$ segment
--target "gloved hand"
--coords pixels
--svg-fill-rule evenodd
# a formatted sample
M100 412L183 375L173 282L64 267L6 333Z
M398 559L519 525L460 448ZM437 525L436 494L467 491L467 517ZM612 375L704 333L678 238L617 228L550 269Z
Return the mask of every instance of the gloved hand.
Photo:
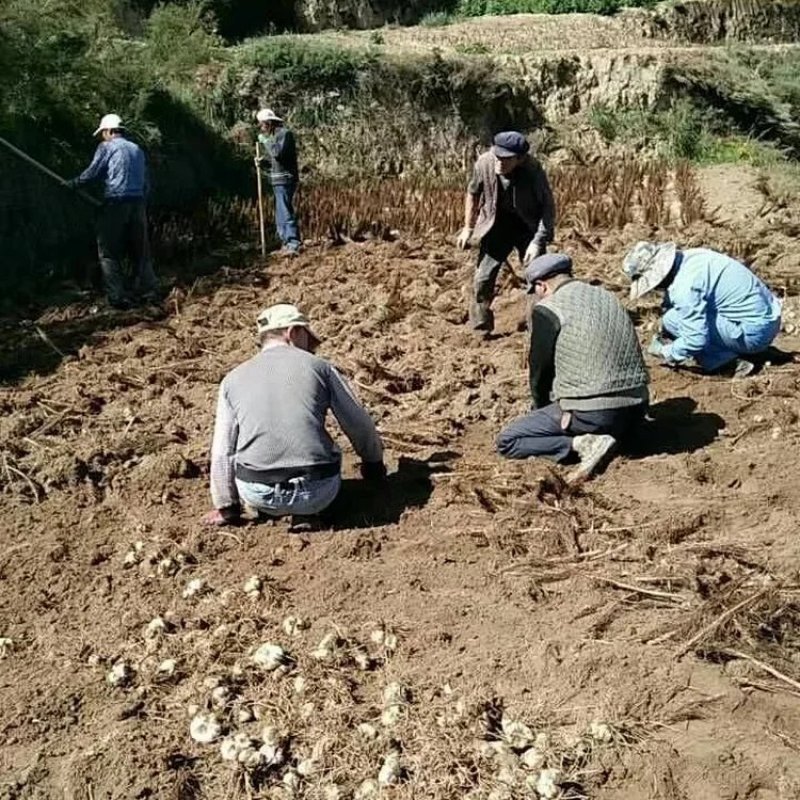
M656 334L651 341L647 349L647 353L659 358L663 358L664 352L664 344L665 344L658 334Z
M465 226L458 235L457 240L457 245L460 249L464 250L469 247L471 237L474 229L468 226Z
M258 168L262 165L265 160L265 156L255 156L254 159L254 163L256 167L257 168Z
M387 476L387 472L385 464L381 461L379 462L363 462L360 467L361 474L363 479L372 482L377 482L385 480Z
M546 247L540 242L536 240L532 240L526 249L522 264L527 265L532 260L544 254L546 249Z

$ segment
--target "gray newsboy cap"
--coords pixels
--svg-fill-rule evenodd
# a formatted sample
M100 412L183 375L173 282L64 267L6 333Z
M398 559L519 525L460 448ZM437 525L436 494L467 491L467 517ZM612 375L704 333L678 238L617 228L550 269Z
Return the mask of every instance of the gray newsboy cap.
M571 274L573 266L571 258L567 255L562 253L550 253L539 256L530 261L524 271L524 276L528 285L527 292L529 293L533 292L535 282L544 280L557 274Z

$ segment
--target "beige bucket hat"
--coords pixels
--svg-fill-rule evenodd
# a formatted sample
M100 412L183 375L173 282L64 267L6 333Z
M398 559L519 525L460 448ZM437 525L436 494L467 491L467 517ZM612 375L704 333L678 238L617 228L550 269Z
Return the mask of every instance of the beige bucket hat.
M653 242L639 241L626 255L623 262L623 270L631 280L630 297L635 300L640 298L658 286L669 274L674 264L677 251L677 245L671 242L662 244Z

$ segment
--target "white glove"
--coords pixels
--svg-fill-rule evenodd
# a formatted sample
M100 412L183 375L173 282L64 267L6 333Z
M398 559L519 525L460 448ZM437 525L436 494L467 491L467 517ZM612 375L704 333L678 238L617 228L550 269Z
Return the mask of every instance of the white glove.
M468 249L470 242L473 232L473 227L465 226L461 231L458 236L456 242L458 247L463 250Z
M524 255L523 264L527 265L532 260L544 254L545 250L541 243L533 239L528 246Z

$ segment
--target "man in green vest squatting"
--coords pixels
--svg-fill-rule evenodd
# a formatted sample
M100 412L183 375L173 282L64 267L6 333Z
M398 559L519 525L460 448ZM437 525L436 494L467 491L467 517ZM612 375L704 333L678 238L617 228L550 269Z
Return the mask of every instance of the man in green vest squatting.
M294 256L298 255L302 246L297 219L294 207L294 198L299 180L297 149L294 135L272 109L260 109L256 115L260 131L258 139L263 149L263 154L255 159L257 170L267 164L267 176L273 192L276 229L285 255Z
M586 479L611 456L619 440L630 433L644 418L649 403L648 376L640 344L630 317L616 297L605 289L572 278L572 260L564 254L552 253L535 258L525 270L528 291L537 297L529 318L530 337L529 370L532 411L510 423L497 437L497 449L502 456L517 459L542 456L561 462L577 457L579 464L569 479L570 483Z
M341 453L324 426L330 410L362 460L361 473L364 480L381 481L386 477L382 442L374 423L339 372L326 361L313 354L320 341L307 318L292 304L277 304L262 311L256 319L261 348L259 353L227 374L220 385L211 456L210 479L214 510L204 517L207 524L217 525L234 524L240 519L244 503L265 518L291 516L293 531L320 526L318 515L330 506L341 489Z
M97 241L99 258L109 305L114 309L125 310L136 304L147 304L158 300L158 284L152 265L147 227L146 198L149 186L146 161L143 150L124 136L124 126L120 117L114 113L103 116L94 135L102 137L91 163L80 175L67 183L76 188L93 181L102 180L104 184L104 202L97 221ZM126 254L130 256L133 272L131 286L127 281L122 269L122 261Z
M506 131L495 135L492 148L477 159L466 193L464 226L457 239L458 246L465 250L474 238L480 242L474 282L474 299L470 308L470 323L475 331L491 332L495 326L491 305L500 268L515 248L523 265L544 253L554 234L555 206L547 176L538 161L531 156L529 143L520 132Z

